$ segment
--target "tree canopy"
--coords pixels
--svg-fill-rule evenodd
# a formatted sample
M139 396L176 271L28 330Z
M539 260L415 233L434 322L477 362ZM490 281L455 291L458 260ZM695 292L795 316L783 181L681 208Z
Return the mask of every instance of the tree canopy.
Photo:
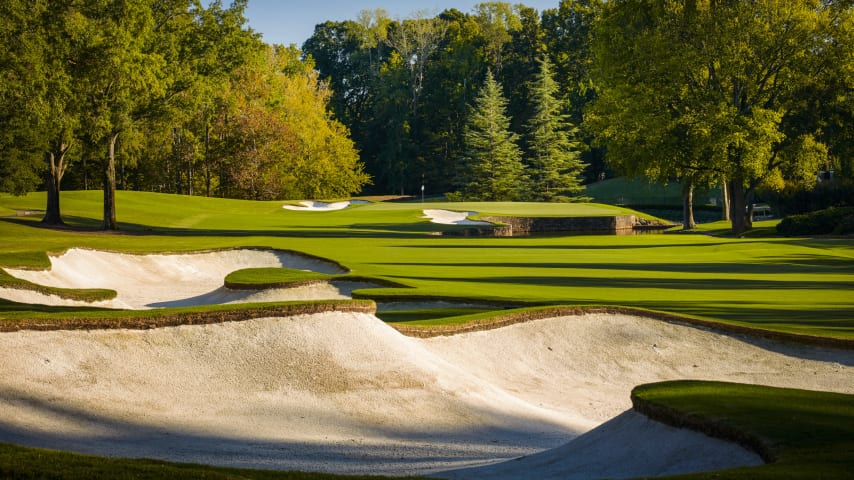
M154 3L140 0L8 0L0 8L0 190L22 193L37 188L48 190L46 223L62 223L58 194L62 188L104 188L104 228L115 228L115 188L262 199L343 196L360 193L434 193L455 191L480 198L561 201L583 199L583 185L615 172L661 182L681 181L688 207L694 186L725 186L735 233L750 229L750 209L757 190L812 185L819 171L835 170L837 177L854 175L854 21L849 0L687 0L560 0L554 8L539 12L522 4L484 1L467 13L452 8L432 16L424 11L393 20L382 9L361 11L353 20L321 22L301 48L266 45L245 23L247 1L168 0ZM513 162L481 163L491 153L476 137L485 134L487 103L501 112L491 147Z

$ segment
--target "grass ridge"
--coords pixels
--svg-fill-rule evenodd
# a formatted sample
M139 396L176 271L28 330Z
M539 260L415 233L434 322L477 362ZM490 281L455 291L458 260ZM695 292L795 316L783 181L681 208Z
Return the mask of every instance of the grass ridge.
M0 332L12 332L24 330L53 331L60 330L135 329L148 329L189 325L200 325L242 321L270 317L283 317L330 312L376 313L375 302L362 300L325 300L304 302L286 302L270 304L260 304L218 305L201 308L150 310L97 310L55 314L26 312L23 317L0 318Z
M657 311L631 307L559 305L525 307L498 312L490 312L468 315L454 318L460 323L437 325L390 324L391 326L407 336L426 338L451 335L496 329L515 324L556 317L589 314L620 314L641 316L670 323L683 324L705 328L719 333L740 334L772 340L843 349L854 349L854 339L825 337L767 330ZM467 301L481 303L473 299Z

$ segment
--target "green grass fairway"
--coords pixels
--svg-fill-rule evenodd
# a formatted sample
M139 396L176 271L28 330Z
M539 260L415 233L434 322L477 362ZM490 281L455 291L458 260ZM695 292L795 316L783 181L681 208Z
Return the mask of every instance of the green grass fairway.
M133 252L186 251L228 247L255 246L295 250L337 261L351 270L350 275L389 281L410 287L362 290L358 293L373 299L412 298L458 298L519 304L570 304L627 306L675 313L777 331L851 339L854 333L854 242L849 238L831 239L759 237L733 238L694 234L619 236L555 236L502 238L433 236L428 233L461 228L434 224L422 218L422 203L374 203L331 212L304 212L282 209L283 202L255 202L132 192L118 193L118 214L122 230L116 234L98 231L101 192L65 192L62 199L68 230L40 228L37 216L0 218L0 266L47 267L47 252L61 252L73 246ZM623 210L608 206L580 204L430 203L428 207L476 211L480 213L564 215ZM43 209L44 194L22 197L0 196L0 206L12 210Z
M373 203L330 212L305 212L282 209L283 202L255 202L118 191L117 209L121 232L100 232L101 192L63 192L62 201L67 228L41 227L39 215L17 216L19 211L44 209L45 194L0 198L0 267L46 268L49 254L79 247L136 253L193 251L235 247L266 247L296 251L333 260L350 270L343 278L373 280L384 287L357 291L360 296L376 300L460 299L471 305L521 306L552 305L622 306L671 313L740 326L819 337L854 341L854 241L850 238L783 238L772 236L774 222L763 222L744 239L720 235L729 227L721 223L703 226L706 233L623 236L539 236L507 238L436 236L431 233L463 228L433 224L421 217L423 208L471 211L481 214L548 216L619 215L628 210L596 204L464 203ZM690 418L700 428L719 428L758 440L778 462L770 466L711 474L688 475L679 478L836 478L854 468L854 415L850 396L733 385L685 382L641 387L635 393L636 400L678 419ZM106 459L0 444L0 478L333 478L326 475L247 471L139 460ZM265 314L267 309L307 309L305 305L212 306L139 313L76 308L50 308L0 302L0 320L7 325L74 318L84 322L157 322L216 315L229 318ZM491 315L488 307L451 307L389 312L383 318L393 322L433 325L479 320ZM239 271L230 279L238 283L298 283L327 277L276 269ZM109 291L60 291L67 296L108 295ZM0 269L0 287L21 285Z

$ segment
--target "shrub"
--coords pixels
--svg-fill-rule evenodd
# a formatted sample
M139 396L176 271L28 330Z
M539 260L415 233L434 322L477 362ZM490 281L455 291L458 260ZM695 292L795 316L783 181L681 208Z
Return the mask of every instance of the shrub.
M854 198L854 181L840 179L829 182L822 182L809 189L796 185L788 185L780 191L763 190L759 193L762 198L774 207L775 211L782 217L826 209L832 207L849 207L854 206L852 202Z
M813 235L836 234L847 234L854 233L854 207L833 207L805 214L788 216L781 221L777 227L777 233L784 235Z

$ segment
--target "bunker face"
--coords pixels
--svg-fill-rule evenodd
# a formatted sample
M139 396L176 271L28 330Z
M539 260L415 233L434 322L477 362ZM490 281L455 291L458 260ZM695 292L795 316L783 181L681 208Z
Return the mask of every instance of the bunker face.
M143 457L234 466L350 473L425 474L478 465L485 469L441 476L473 478L589 478L654 475L757 464L760 459L731 444L663 426L627 412L631 388L642 383L681 378L708 379L854 393L854 353L757 341L746 342L698 329L628 316L590 315L541 320L490 331L427 339L406 338L370 314L339 313L138 331L13 332L0 335L0 364L7 366L0 380L0 441L119 456ZM618 442L642 445L647 455L634 455ZM500 465L482 466L525 455L529 457Z
M283 267L332 274L346 272L335 263L281 251L253 249L238 249L198 253L166 255L136 255L81 249L70 249L63 255L50 258L52 266L47 270L25 270L5 269L10 275L41 285L64 288L105 288L117 291L116 299L94 304L102 307L134 309L245 302L328 299L347 298L346 294L334 286L322 285L292 289L274 289L261 292L229 290L223 287L225 277L231 272L245 268L268 267ZM0 297L19 302L55 305L80 305L84 303L24 290L0 289Z
M459 212L447 210L433 209L423 210L424 218L428 218L432 223L454 225L485 226L493 225L491 224L493 223L481 221L469 220L468 217L478 214L475 212Z
M316 201L303 201L299 202L299 205L284 205L283 208L285 209L297 211L331 211L342 210L352 205L361 205L371 203L363 200L351 200L349 201L335 202L331 203Z

